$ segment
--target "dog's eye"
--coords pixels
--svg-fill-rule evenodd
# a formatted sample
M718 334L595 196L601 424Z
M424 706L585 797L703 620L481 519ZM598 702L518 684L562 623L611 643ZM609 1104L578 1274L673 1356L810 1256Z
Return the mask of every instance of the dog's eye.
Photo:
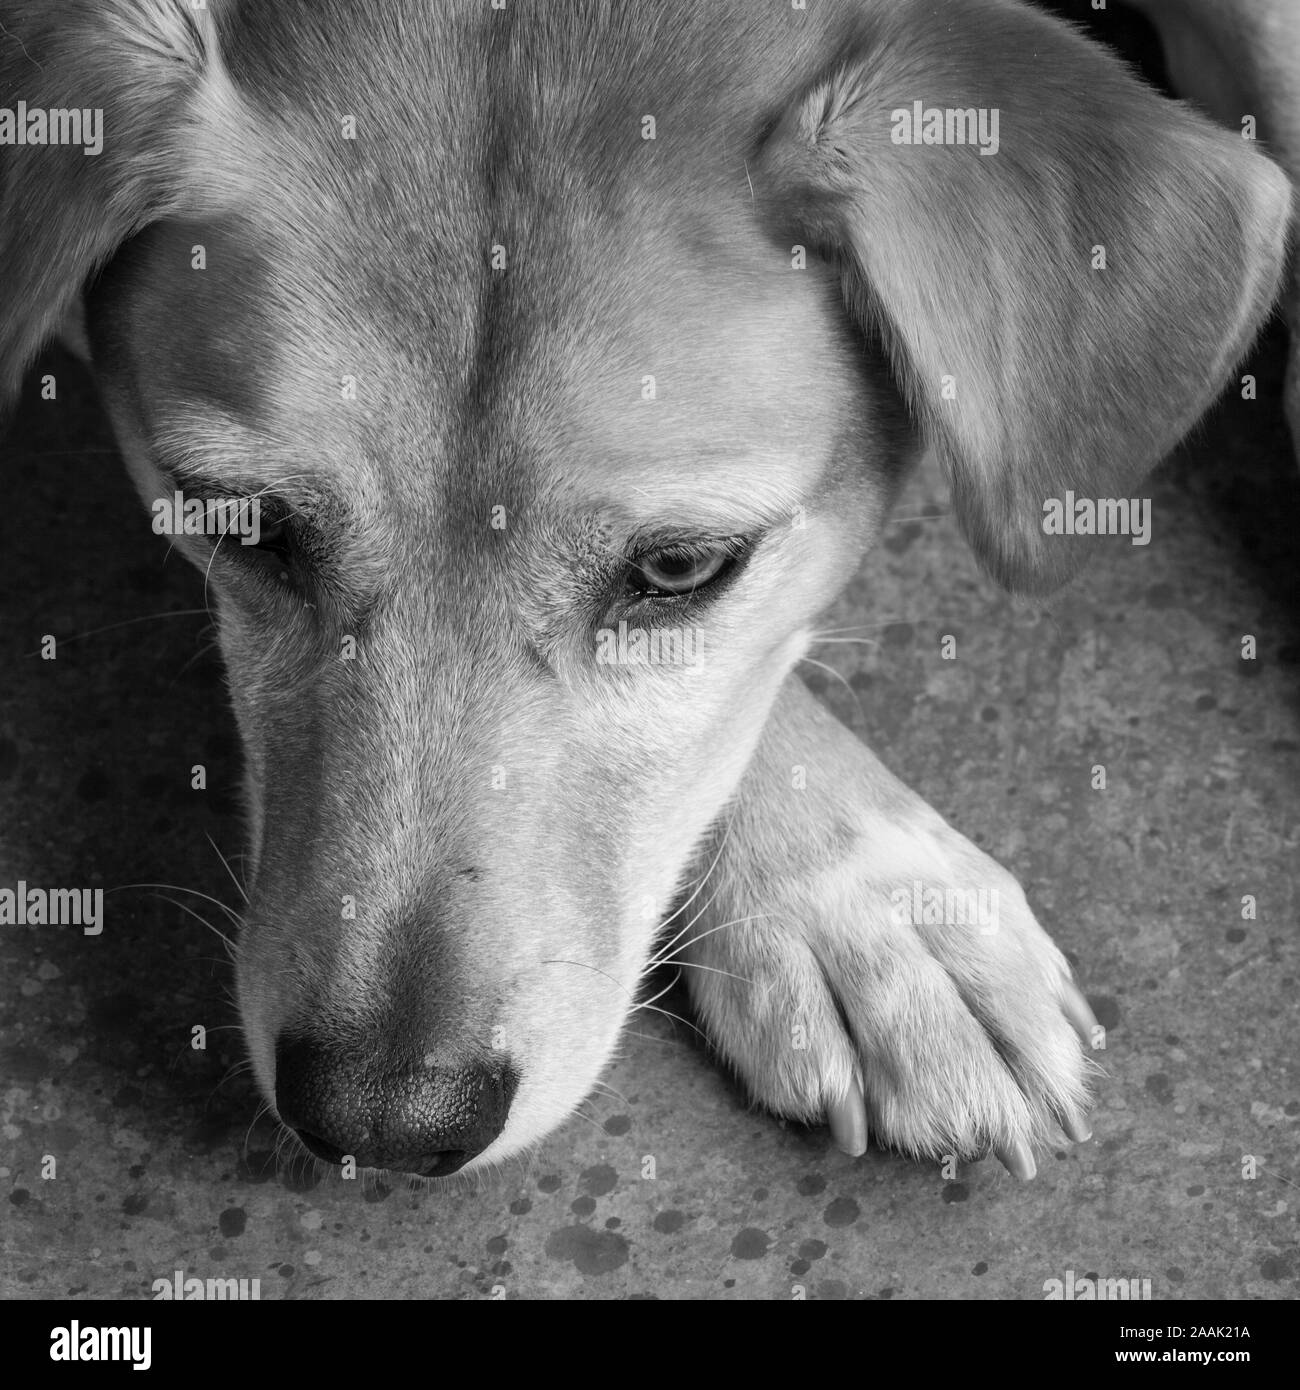
M258 543L251 548L256 551L273 557L283 562L287 562L290 555L290 541L287 521L280 520L270 524L262 524Z
M634 561L630 578L634 589L643 596L662 597L677 597L690 595L715 583L733 569L739 557L738 545L734 542L721 541L702 546L678 546L666 547L643 555Z
M295 563L297 548L294 526L287 517L264 514L261 519L257 543L246 545L241 537L230 537L225 548L226 556L255 576L270 582L277 588L286 588L295 586Z

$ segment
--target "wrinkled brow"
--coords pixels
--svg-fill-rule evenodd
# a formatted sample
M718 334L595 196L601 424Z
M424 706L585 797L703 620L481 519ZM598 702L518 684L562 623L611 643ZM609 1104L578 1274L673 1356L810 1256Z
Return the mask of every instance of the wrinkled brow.
M167 416L151 429L151 450L158 467L179 486L221 490L244 496L270 495L290 497L313 509L327 507L334 494L322 484L319 474L309 473L283 462L284 449L227 416L198 406L181 414Z

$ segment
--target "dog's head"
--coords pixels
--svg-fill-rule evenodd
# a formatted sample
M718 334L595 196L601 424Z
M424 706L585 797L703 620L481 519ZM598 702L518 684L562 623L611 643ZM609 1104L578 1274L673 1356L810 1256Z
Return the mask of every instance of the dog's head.
M1280 270L1290 189L1251 146L1155 95L1066 27L1002 0L863 0L798 9L744 4L458 3L312 0L0 0L0 109L99 111L104 145L0 145L0 392L14 393L32 356L85 294L92 359L133 476L148 503L258 499L260 534L173 537L208 577L246 753L255 889L237 954L240 1006L257 1077L267 1096L317 1153L432 1176L513 1153L565 1119L597 1078L633 1000L657 925L736 786L813 619L851 575L919 438L940 451L964 528L989 570L1023 592L1053 588L1079 561L1073 539L1043 533L1047 498L1122 497L1203 412L1270 306Z

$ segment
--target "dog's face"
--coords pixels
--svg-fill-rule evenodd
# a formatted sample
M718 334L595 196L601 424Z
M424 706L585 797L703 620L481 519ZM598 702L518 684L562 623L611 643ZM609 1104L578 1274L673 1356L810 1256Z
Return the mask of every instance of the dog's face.
M237 969L241 1013L259 1085L316 1153L432 1176L492 1162L542 1136L574 1110L608 1059L648 961L654 932L742 776L778 687L876 531L913 444L903 400L946 457L967 527L991 567L1030 588L1073 563L1045 550L1031 508L1055 489L1111 481L1153 461L1242 347L1275 283L1287 193L1262 159L1237 155L1052 26L1043 30L1074 63L1095 62L1119 101L1159 127L1145 175L1165 181L1168 226L1106 205L1094 230L1058 185L1072 147L1057 129L1010 153L1048 161L1038 182L966 150L945 166L930 148L889 152L889 111L928 97L1017 103L1014 65L989 89L894 19L924 7L861 5L793 32L737 7L336 5L230 3L199 24L170 2L107 5L138 82L115 80L63 38L130 143L101 190L30 194L69 203L82 227L65 278L109 261L86 300L92 354L123 450L143 497L258 498L262 539L176 538L208 578L246 758L254 876ZM1121 250L1157 237L1168 264L1098 289L1060 258L1105 239ZM1170 280L1194 264L1199 286L1174 296L1180 361L1167 378L1144 314L1169 313ZM981 237L1011 239L1041 300L1023 303ZM1183 226L1176 195L1210 168L1212 212ZM1046 186L1079 238L1033 215ZM44 31L23 4L0 9L36 43ZM76 2L66 8L88 36L105 19ZM1091 358L1106 329L1120 335L1109 365ZM138 76L166 52L151 98ZM1027 425L1028 395L1043 396L1044 424ZM975 20L1012 23L1000 5Z
M825 264L794 274L789 255L748 216L744 178L709 201L699 191L726 183L722 168L650 189L634 171L535 136L538 146L501 191L474 165L449 171L421 129L382 129L364 101L355 145L322 115L358 105L359 72L332 62L314 104L278 133L233 80L213 98L263 154L220 142L201 175L223 191L219 216L163 220L122 250L88 301L90 334L116 424L144 498L259 496L263 543L182 538L207 577L246 753L256 886L238 948L238 997L258 1079L296 1126L365 1162L405 1158L300 1113L327 1103L285 1087L284 1067L332 1068L345 1088L416 1070L481 1068L510 1111L488 1161L548 1131L574 1109L607 1060L647 962L651 940L697 844L739 781L778 686L801 651L807 624L846 580L877 522L904 431L883 376L875 385ZM515 139L523 112L489 113L433 99L426 120L468 150ZM384 96L413 114L432 79L377 25L368 61L391 76ZM547 207L547 188L569 181L573 190ZM582 116L564 86L565 120ZM443 1146L467 1152L483 1132Z

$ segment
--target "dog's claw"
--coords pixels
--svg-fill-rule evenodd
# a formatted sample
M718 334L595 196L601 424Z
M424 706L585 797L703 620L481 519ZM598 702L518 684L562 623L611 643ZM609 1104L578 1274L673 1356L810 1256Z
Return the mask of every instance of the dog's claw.
M1062 1008L1068 1020L1086 1047L1091 1047L1093 1040L1093 1030L1100 1026L1086 998L1073 982L1067 978L1063 981L1062 998Z
M868 1134L865 1107L861 1086L856 1079L851 1082L849 1091L844 1098L830 1106L827 1117L833 1141L841 1151L853 1157L861 1156L866 1151Z
M1022 1181L1032 1180L1036 1174L1036 1164L1027 1143L1022 1139L1016 1139L1009 1145L996 1151L996 1156L1013 1176Z
M1087 1142L1092 1136L1091 1129L1084 1118L1067 1114L1062 1120L1062 1130L1073 1143L1080 1143Z

